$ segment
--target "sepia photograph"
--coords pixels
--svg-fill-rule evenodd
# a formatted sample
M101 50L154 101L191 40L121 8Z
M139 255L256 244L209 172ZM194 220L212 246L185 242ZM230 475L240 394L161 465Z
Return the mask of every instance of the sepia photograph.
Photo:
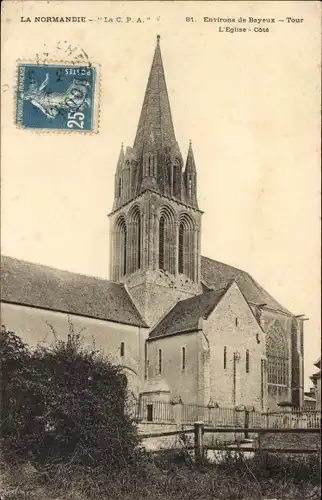
M1 301L0 500L235 500L318 500L321 496L321 376L320 213L321 4L316 1L72 1L3 0L1 10Z

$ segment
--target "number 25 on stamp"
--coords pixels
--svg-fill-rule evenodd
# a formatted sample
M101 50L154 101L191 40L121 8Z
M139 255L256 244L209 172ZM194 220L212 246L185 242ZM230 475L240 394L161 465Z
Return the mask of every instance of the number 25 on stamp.
M91 66L50 65L24 64L19 64L16 100L16 122L18 126L28 129L88 132L93 132L95 125L95 119L96 97L95 93L97 76L95 67Z

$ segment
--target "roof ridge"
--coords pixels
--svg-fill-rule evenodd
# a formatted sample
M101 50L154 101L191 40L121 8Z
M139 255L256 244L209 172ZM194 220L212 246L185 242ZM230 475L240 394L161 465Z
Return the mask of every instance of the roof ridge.
M294 316L294 314L277 300L247 271L213 259L205 256L201 256L201 273L207 287L215 287L217 283L219 285L233 277L246 298L247 302L252 303L255 305L260 301L260 303L267 303L267 307L289 316Z
M272 296L268 291L261 286L253 276L248 273L247 274L252 281L254 285L258 288L260 292L264 291L266 295L268 295L270 299L271 299L279 305L282 309L287 311L287 312L293 316L293 315L286 307L282 306L279 301Z
M217 260L203 255L201 255L201 258L210 260L210 261L223 265L232 269L234 269L241 272L249 275L248 271L246 271L242 269L232 265Z
M1 269L2 273L1 294L1 301L41 309L55 311L63 313L89 317L101 320L133 325L139 327L147 327L146 323L127 290L124 283L111 281L106 279L54 268L41 264L37 264L1 254Z
M213 292L221 292L218 302L214 302L207 312L207 313L204 314L204 319L208 319L210 315L216 308L228 291L232 285L235 280L231 280L233 281L228 285L226 287L222 287L216 290L213 290Z
M123 283L122 282L123 287L128 295L131 302L136 311L137 311L138 315L147 328L149 328L149 326L147 323L145 318L139 309L134 301L132 296L128 288L127 284Z
M1 254L1 260L3 259L7 259L14 260L14 261L39 267L40 268L44 268L55 271L71 274L71 275L82 276L102 281L106 281L117 285L123 285L123 283L119 282L95 275L88 274L69 270L51 266L47 264L44 264L14 257L7 255Z

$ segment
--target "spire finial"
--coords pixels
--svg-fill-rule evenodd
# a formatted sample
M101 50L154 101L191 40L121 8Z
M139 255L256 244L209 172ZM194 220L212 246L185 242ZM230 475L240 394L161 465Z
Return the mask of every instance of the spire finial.
M192 142L190 138L189 140L189 148L193 147L192 146Z
M160 36L158 33L157 38L157 47L160 43Z

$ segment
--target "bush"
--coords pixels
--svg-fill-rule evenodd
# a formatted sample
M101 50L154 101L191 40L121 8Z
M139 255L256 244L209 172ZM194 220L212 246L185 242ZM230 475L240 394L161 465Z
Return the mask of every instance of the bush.
M38 348L31 352L18 336L2 327L0 342L0 357L2 368L2 402L1 425L5 458L9 462L18 458L37 464L67 463L89 467L103 467L114 471L129 465L135 461L138 441L135 429L125 411L126 395L126 378L120 367L113 365L98 352L85 349L78 334L70 333L66 342L58 341L50 348Z

